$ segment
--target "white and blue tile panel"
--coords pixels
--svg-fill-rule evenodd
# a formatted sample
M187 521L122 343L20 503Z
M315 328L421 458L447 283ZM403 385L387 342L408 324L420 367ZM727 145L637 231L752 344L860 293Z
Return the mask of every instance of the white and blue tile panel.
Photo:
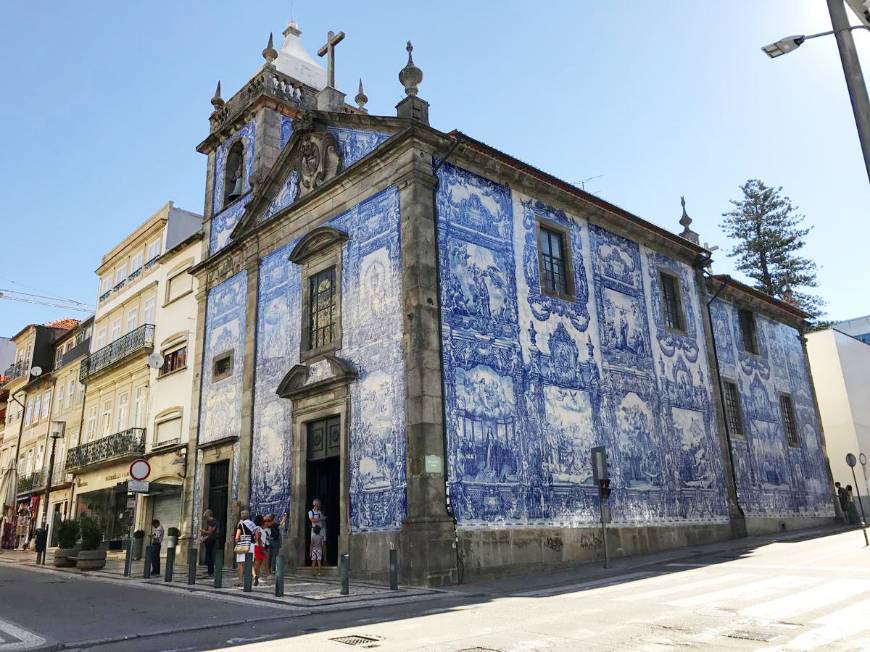
M614 491L610 502L614 521L626 523L715 522L728 519L698 304L687 305L688 333L676 337L665 330L658 306L658 269L663 266L679 276L686 297L697 293L691 269L493 182L447 164L440 168L437 201L448 456L448 484L452 508L461 526L568 526L594 523L597 518L597 491L591 481L590 448L603 444L608 450ZM567 227L574 270L574 298L568 302L540 292L535 225L539 217Z

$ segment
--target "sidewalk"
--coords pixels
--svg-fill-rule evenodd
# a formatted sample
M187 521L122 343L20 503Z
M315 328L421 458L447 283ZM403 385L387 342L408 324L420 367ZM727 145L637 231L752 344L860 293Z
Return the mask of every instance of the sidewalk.
M98 571L81 571L75 568L57 568L52 565L53 550L49 550L44 566L35 564L36 554L31 551L0 550L0 563L15 565L42 572L61 573L97 580L137 584L165 590L184 591L201 595L250 603L266 603L270 606L281 606L294 610L312 611L324 607L341 610L436 599L445 595L444 591L431 589L400 586L395 592L386 585L355 580L351 577L348 595L341 595L339 579L329 577L306 577L295 575L285 575L284 596L276 597L273 583L259 585L248 592L236 587L238 576L236 570L225 567L220 588L214 587L214 579L207 577L205 567L198 567L194 586L188 584L188 566L184 563L175 563L172 582L165 582L165 559L161 561L161 575L143 579L144 559L133 562L131 577L124 577L124 553L109 552L105 568Z

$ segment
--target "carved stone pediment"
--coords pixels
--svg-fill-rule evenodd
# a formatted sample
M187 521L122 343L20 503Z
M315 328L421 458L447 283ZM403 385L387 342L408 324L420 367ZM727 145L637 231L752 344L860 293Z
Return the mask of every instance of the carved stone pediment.
M276 394L281 398L296 399L309 394L315 394L333 385L346 385L354 381L358 376L351 362L338 357L328 355L322 359L309 365L303 364L294 365L283 378L276 390Z
M342 243L348 239L347 234L339 230L332 227L319 227L314 229L301 239L290 254L289 259L292 263L300 264L304 262L307 258L331 246L336 243Z
M332 135L327 132L312 131L302 135L296 148L294 166L299 176L299 187L297 199L302 197L311 192L340 172L342 168L342 162L338 146Z

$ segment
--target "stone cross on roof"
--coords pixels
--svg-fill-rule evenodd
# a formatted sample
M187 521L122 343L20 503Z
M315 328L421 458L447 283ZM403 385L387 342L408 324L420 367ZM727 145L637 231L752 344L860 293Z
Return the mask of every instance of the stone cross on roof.
M335 46L343 40L345 36L344 32L335 33L329 30L326 44L319 49L318 54L320 57L327 56L327 86L331 88L335 88L335 82L334 59L335 59L334 50Z

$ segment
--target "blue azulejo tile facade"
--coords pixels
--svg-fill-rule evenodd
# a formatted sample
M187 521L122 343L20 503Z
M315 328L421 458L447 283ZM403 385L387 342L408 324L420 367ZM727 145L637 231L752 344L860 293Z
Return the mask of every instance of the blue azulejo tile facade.
M348 431L350 518L352 532L397 530L405 514L405 395L401 313L401 273L398 190L389 187L327 223L349 235L342 249L342 344L336 355L350 362L358 375L350 388L351 404ZM252 460L252 509L259 513L272 512L280 515L290 509L291 496L292 402L276 396L275 391L284 374L299 361L301 329L300 269L287 259L296 242L291 242L263 259L260 264L254 407L254 436ZM327 370L323 363L312 364L309 379Z
M442 348L447 433L448 485L451 505L460 527L493 526L521 527L576 526L594 523L598 516L597 495L590 468L590 448L601 444L607 448L614 490L610 505L614 522L646 525L679 522L722 522L728 515L700 313L696 298L687 302L685 332L677 335L665 330L660 307L659 268L665 268L678 277L686 298L699 295L691 268L465 170L446 164L439 169L436 203L441 282ZM537 243L538 222L543 220L564 230L571 261L571 297L554 297L541 290Z
M741 506L748 516L770 517L803 516L833 516L831 494L813 395L800 333L792 327L755 314L758 354L749 353L742 339L737 308L730 302L717 298L711 305L712 323L722 378L737 385L744 432L730 436L737 491ZM797 442L789 444L780 403L783 395L791 397L798 435Z
M329 127L328 131L335 139L341 151L342 164L345 169L352 165L375 149L389 138L391 134L368 130L364 130L339 127Z

